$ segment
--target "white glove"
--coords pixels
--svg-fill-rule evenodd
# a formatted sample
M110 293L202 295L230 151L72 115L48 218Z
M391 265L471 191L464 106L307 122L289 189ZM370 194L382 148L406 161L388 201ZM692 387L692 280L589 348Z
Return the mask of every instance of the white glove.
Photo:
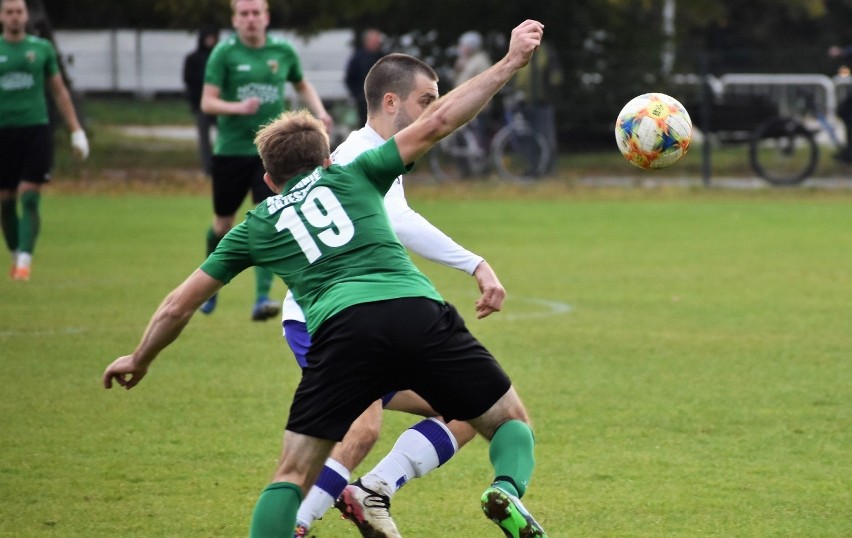
M71 143L74 154L81 160L85 160L89 154L89 145L85 131L81 129L71 133Z

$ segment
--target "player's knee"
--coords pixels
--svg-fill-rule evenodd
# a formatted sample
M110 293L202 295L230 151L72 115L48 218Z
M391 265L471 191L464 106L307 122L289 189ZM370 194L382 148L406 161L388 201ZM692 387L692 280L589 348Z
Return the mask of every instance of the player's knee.
M365 421L361 422L357 422L351 427L349 432L343 442L345 446L348 445L351 449L361 451L369 451L378 439L380 432L381 424L373 421Z
M25 211L37 211L39 203L40 195L37 191L27 191L22 193L20 198L22 207Z
M354 466L361 461L372 448L378 439L381 428L381 406L375 403L353 423L343 440L334 451L335 455L339 455L347 460L346 463Z

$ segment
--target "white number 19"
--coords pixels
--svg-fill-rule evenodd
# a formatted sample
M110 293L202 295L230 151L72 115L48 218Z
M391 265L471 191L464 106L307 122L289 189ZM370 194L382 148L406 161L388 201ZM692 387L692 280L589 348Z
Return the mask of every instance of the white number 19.
M354 226L343 208L333 193L328 187L320 186L308 193L301 206L301 212L307 222L315 228L324 229L315 236L326 246L333 247L342 246L349 242L354 235ZM322 255L321 251L294 207L289 206L282 211L275 228L280 232L286 229L290 231L311 264Z

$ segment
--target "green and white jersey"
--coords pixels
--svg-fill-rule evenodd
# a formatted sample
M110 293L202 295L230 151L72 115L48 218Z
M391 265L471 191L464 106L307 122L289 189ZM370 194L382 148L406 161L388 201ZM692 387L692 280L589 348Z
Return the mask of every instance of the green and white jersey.
M290 180L280 194L269 198L247 214L246 219L227 234L200 268L210 276L226 283L243 270L254 265L266 267L284 280L306 313L308 330L312 333L327 319L347 307L357 304L406 297L424 297L443 302L442 298L431 282L416 268L390 226L384 203L384 195L398 176L408 170L401 160L394 138L377 148L363 153L348 165L314 169L311 173Z
M267 35L265 46L258 48L247 48L236 35L219 43L211 53L205 70L205 83L218 87L222 99L228 101L240 101L250 97L260 98L261 105L255 115L222 115L217 118L217 134L214 150L215 155L245 156L258 155L253 142L257 130L278 116L286 109L285 86L286 82L297 83L304 79L301 65L294 48L285 40Z
M48 124L48 112L45 94L45 81L59 72L57 57L54 47L49 41L35 36L27 35L21 42L11 43L0 37L0 127L16 127Z

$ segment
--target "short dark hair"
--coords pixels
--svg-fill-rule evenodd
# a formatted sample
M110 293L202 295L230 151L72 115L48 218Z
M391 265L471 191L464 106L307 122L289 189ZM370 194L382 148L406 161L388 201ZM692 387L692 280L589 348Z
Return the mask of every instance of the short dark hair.
M296 175L308 172L321 165L325 159L329 157L329 140L323 123L306 110L301 110L284 112L276 119L262 128L257 134L254 141L267 173L275 184L280 187Z
M434 69L427 63L410 55L398 53L391 53L378 60L369 71L365 79L364 88L369 113L381 108L384 93L395 93L402 99L406 99L415 86L415 78L418 73L422 74L434 81L438 81L438 76Z

